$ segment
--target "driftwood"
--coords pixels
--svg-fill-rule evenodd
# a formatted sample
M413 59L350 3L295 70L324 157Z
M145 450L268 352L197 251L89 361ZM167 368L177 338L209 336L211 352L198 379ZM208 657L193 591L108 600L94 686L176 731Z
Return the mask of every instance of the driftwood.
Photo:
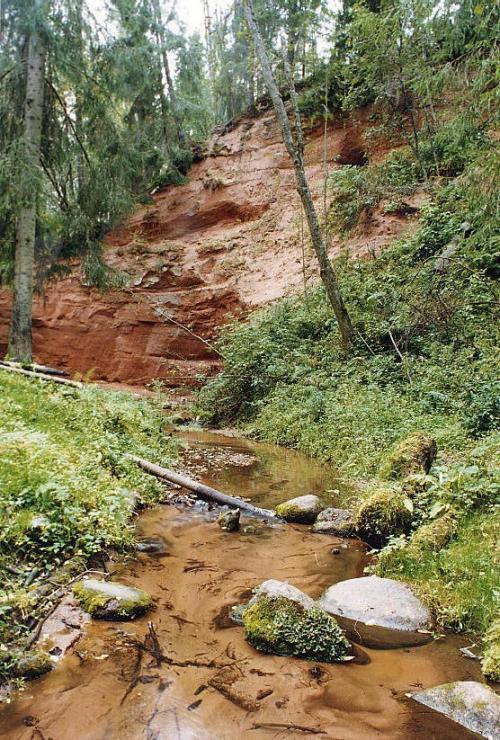
M65 378L57 375L44 373L25 369L21 367L10 364L12 363L7 364L3 361L0 361L0 370L21 374L26 376L40 379L46 381L51 381L60 384L78 388L83 388L83 383Z
M225 505L237 508L249 514L267 519L278 521L283 521L273 511L255 506L241 499L225 494L199 482L150 462L134 455L126 454L127 458L133 461L137 464L146 472L158 478L175 484L192 491L200 497L205 500L213 501L220 505Z

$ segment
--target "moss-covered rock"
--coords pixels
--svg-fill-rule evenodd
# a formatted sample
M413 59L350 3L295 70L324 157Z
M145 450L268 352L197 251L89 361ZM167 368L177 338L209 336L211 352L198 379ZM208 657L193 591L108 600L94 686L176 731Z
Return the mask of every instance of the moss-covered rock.
M262 596L243 613L243 621L247 639L253 647L262 652L300 657L305 659L329 662L341 661L349 655L350 646L336 620L315 604L307 610L300 603L281 597Z
M500 619L496 619L485 634L483 641L483 657L481 665L484 675L492 681L500 682Z
M40 650L34 650L24 654L16 663L13 670L14 677L24 678L28 680L33 680L51 671L53 666L51 658L47 652Z
M437 452L437 445L435 439L423 432L418 431L405 438L395 445L389 452L383 461L380 468L380 474L383 479L395 479L420 473L428 473L435 459Z
M410 530L413 518L411 502L400 492L390 488L382 488L373 492L360 506L356 515L355 524L357 533L370 544L378 547L385 543L389 537L407 534Z
M83 609L96 619L117 620L125 620L132 619L145 613L152 606L152 599L145 591L121 584L89 579L79 582L74 586L73 591Z
M233 532L238 530L240 525L240 509L230 509L228 510L223 510L219 515L217 521L220 528L224 531Z
M447 545L453 538L457 530L457 519L454 512L449 511L433 521L420 527L413 535L410 541L410 546L423 551L437 552Z
M289 522L304 523L306 524L314 522L322 507L319 497L312 494L296 497L276 506L276 514Z

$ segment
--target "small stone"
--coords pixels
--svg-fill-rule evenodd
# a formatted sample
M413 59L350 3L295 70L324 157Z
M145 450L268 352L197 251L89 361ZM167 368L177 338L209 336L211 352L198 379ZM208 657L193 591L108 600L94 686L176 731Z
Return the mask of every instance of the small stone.
M25 654L17 661L12 674L16 677L23 678L29 680L36 679L52 670L53 664L50 655L46 652L39 650L35 650Z
M336 547L335 547L331 549L331 554L334 555L339 555L341 551L340 548Z
M155 536L150 536L152 537L143 538L137 541L135 547L136 551L142 553L153 555L162 555L166 553L166 546L164 541L161 537Z
M475 733L488 740L497 740L500 736L500 698L494 691L484 684L473 681L457 681L410 694L413 700L442 714L471 732Z
M432 619L429 611L412 592L408 586L400 581L374 576L368 576L340 582L328 588L319 601L320 606L335 617L351 639L366 646L378 648L399 647L422 644L431 640Z
M219 515L217 521L220 528L224 531L232 532L238 530L240 525L240 509L231 509L229 510L223 510Z
M289 522L309 524L313 523L316 519L322 508L321 502L318 496L311 494L306 495L294 498L280 504L276 508L276 514Z
M340 536L348 536L353 533L355 527L354 514L351 510L332 508L327 508L319 513L313 527L313 532L318 533L335 535Z
M152 599L147 593L139 589L118 583L89 579L78 582L73 588L73 592L79 601L83 609L89 613L93 618L109 620L123 620L132 619L145 613L152 606Z

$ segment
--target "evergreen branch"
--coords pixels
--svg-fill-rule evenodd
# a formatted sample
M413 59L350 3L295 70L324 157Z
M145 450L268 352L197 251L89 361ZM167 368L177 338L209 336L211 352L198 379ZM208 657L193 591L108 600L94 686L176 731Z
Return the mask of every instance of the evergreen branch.
M56 98L62 107L65 118L69 125L76 139L78 144L90 169L92 166L89 157L85 148L77 132L73 121L70 116L68 112L64 101L51 81L47 81L50 87Z

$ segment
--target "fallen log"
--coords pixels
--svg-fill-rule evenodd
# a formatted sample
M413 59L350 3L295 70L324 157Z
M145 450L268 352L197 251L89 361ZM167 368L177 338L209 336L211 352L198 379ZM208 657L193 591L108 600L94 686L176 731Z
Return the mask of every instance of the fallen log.
M125 454L126 458L130 459L138 465L146 472L158 478L175 484L192 491L205 500L213 501L220 505L224 505L237 508L251 515L279 522L284 521L270 510L257 507L239 498L228 495L183 475L150 462L142 458L129 454Z
M15 367L39 373L61 377L68 377L70 374L66 371L35 363L24 364L19 362L3 359L5 360L0 360L0 364L11 367Z
M32 377L47 381L78 388L83 388L83 383L54 375L47 374L24 369L16 366L7 365L3 362L0 362L0 370L21 374L30 377Z

